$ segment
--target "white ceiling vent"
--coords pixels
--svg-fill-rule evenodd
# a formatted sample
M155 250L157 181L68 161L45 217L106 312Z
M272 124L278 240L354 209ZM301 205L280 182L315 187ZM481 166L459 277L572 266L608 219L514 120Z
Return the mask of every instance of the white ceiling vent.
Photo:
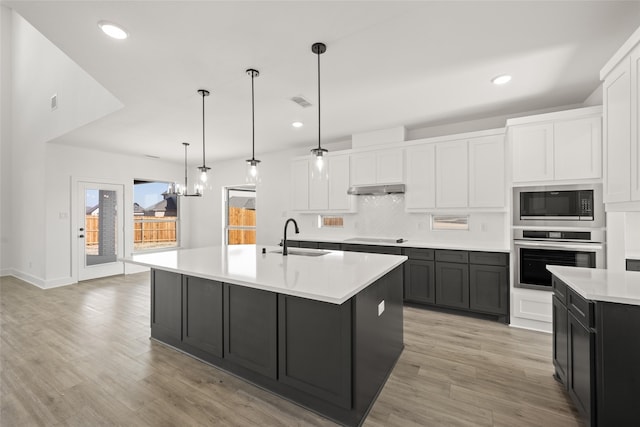
M306 108L312 106L312 104L305 98L301 95L299 95L291 98L291 100L303 108Z
M50 101L50 105L51 111L53 111L57 109L57 94L55 94L51 97Z

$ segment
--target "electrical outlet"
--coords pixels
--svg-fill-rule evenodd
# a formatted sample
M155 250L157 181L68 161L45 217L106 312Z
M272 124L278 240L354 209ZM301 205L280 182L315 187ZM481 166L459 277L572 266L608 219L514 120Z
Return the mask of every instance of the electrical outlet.
M385 309L385 302L383 299L378 305L378 316L381 316Z
M482 232L486 232L488 228L486 223L481 223L481 230Z

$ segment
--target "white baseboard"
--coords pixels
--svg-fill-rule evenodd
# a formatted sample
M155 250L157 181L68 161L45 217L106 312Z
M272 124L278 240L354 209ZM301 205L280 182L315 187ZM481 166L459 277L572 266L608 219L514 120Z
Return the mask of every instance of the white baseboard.
M151 268L142 266L126 263L125 262L125 267L124 271L124 275L133 274L150 271L150 269Z
M13 276L13 269L9 268L3 268L5 269L0 269L0 277L11 276Z
M515 317L511 317L509 326L521 329L525 329L530 330L547 333L552 333L552 323L538 321L536 320L519 318Z
M55 279L49 280L45 280L24 272L14 269L3 269L1 276L12 276L31 285L35 286L41 289L49 289L58 287L65 286L77 283L73 278L69 277Z

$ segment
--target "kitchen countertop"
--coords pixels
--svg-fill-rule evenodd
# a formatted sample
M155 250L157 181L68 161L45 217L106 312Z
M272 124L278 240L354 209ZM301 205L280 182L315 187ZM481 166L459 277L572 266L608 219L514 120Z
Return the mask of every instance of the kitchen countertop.
M363 237L364 240L358 240L358 237L324 237L291 235L288 240L301 241L311 241L337 243L372 245L387 246L393 246L411 248L424 248L437 249L460 250L472 251L495 252L509 253L511 249L507 247L493 246L488 245L484 246L476 243L472 244L460 243L437 243L425 241L406 239L401 243L391 242L385 240L395 240L390 238ZM382 240L379 242L373 242L369 239L377 239Z
M123 259L125 262L198 277L336 304L341 304L408 259L406 256L306 249L289 248L289 255L285 257L280 253L272 253L283 249L277 246L247 245L234 245L187 249L182 249L150 253L138 254ZM294 251L307 252L327 252L321 256L306 256L290 254ZM262 248L266 248L266 253L262 254Z
M597 269L578 267L554 266L548 265L547 270L564 282L572 289L584 298L588 300L610 302L634 305L640 305L640 272L622 271L615 271L604 269Z

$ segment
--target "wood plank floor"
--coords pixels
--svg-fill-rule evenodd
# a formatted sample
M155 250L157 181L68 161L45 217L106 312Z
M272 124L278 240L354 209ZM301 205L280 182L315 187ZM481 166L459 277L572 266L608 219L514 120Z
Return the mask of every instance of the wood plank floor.
M149 339L149 274L143 273L127 276L117 276L44 291L11 277L0 277L0 426L193 426L200 425L259 426L330 426L334 424L302 408ZM495 322L405 307L405 350L364 425L369 426L578 426L577 416L561 387L552 377L551 335L512 328Z

